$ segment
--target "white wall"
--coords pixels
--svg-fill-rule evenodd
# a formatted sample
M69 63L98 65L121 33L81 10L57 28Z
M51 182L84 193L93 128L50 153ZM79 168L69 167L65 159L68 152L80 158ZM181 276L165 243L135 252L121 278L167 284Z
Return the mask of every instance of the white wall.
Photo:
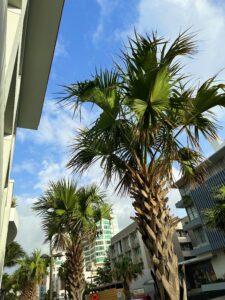
M211 260L212 265L216 274L217 278L221 278L224 277L225 273L225 255L224 251L219 251L218 253L217 251Z

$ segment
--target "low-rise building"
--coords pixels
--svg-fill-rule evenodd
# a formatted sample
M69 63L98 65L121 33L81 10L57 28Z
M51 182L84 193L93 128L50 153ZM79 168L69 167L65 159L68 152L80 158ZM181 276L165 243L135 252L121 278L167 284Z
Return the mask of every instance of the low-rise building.
M190 259L196 257L192 254L191 250L193 249L193 243L191 237L193 237L193 233L191 232L188 233L184 228L185 225L188 221L188 217L183 217L178 223L175 229L174 236L173 235L174 250L178 257L179 262Z
M137 224L134 222L122 230L111 239L110 254L111 263L113 268L115 262L123 256L129 256L132 260L133 263L141 263L143 267L143 275L139 275L137 279L131 282L130 289L132 293L136 296L145 294L149 294L153 299L154 295L154 283L151 276L151 264L150 257L148 251L143 242L141 235L137 229Z
M10 241L15 237L17 224L15 209L11 209L14 182L10 177L16 133L16 129L19 127L31 129L37 129L40 119L51 65L58 31L64 0L1 0L0 3L0 286L4 261L6 241Z
M184 230L192 233L193 250L191 249L191 255L196 257L185 261L188 287L191 292L188 294L208 292L214 291L215 293L219 293L219 289L223 295L225 292L225 285L214 283L217 281L223 280L225 275L225 234L217 229L209 229L204 224L204 210L213 207L215 204L212 193L213 189L218 188L225 183L225 145L204 162L206 173L204 181L200 184L186 184L182 178L176 183L180 191L182 198L176 205L177 208L185 208L188 216L188 221L183 227Z

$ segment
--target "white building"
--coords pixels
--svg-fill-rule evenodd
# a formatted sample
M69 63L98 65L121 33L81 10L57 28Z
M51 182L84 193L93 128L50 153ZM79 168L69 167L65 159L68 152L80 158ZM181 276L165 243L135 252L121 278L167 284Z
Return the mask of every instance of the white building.
M62 11L64 0L53 1L49 0L1 0L0 3L0 284L1 282L7 236L9 241L16 237L17 225L15 208L11 209L14 182L10 179L10 175L17 127L33 129L37 129L39 123L53 55Z
M102 221L97 223L98 233L98 234L95 240L90 244L86 244L84 250L85 265L84 269L85 279L88 282L92 282L93 279L96 274L96 272L97 268L102 267L106 258L107 258L108 254L109 247L111 243L111 239L114 235L118 233L119 230L117 218L116 216L112 214L111 216L111 220L104 219L100 220Z
M151 264L150 257L148 251L143 242L141 235L137 229L137 223L133 222L114 236L111 240L110 253L110 257L112 265L112 268L116 260L120 259L123 256L127 256L131 257L133 263L142 263L143 269L143 275L139 275L137 279L133 281L130 286L130 289L134 296L143 296L143 294L149 294L154 300L154 283L151 276Z

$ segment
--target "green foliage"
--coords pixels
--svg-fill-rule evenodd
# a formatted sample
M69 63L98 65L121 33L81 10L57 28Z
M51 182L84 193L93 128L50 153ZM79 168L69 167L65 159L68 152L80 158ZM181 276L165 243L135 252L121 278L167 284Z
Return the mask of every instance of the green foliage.
M138 275L142 275L142 264L139 263L135 264L133 263L131 258L126 256L124 257L123 257L117 261L115 263L112 270L112 275L115 280L130 283L130 282L138 277Z
M25 256L25 252L19 243L15 241L12 242L6 246L5 258L4 263L4 267L12 267L18 264L19 259L23 258Z
M17 293L19 290L19 286L17 284L16 279L14 275L10 275L6 273L4 273L2 279L2 285L1 287L4 292L4 299L7 300L15 300L19 299L19 296L18 298Z
M17 206L17 200L14 196L12 199L11 207L14 208Z
M129 48L122 52L122 62L115 64L113 71L107 71L99 70L92 79L65 87L63 102L73 108L76 113L82 105L87 102L98 108L101 112L97 119L87 128L81 129L72 147L71 158L68 165L75 172L83 172L99 160L104 172L104 178L108 184L113 176L119 179L118 190L129 190L131 179L129 173L139 168L139 163L148 165L148 169L151 173L153 185L163 179L169 186L173 185L172 169L174 164L179 165L182 175L187 183L191 180L201 181L204 174L204 165L198 166L203 158L199 151L199 137L203 136L208 139L216 138L217 125L215 117L211 109L217 106L225 106L224 84L217 84L215 77L210 78L200 85L192 86L182 71L182 65L178 58L185 56L192 56L196 51L196 43L193 36L186 31L178 35L172 44L163 38L159 38L156 34L144 37L135 33L135 37L129 40Z
M216 228L225 232L225 186L223 185L218 188L214 188L212 192L214 197L215 202L215 206L214 206L211 208L205 210L204 212L205 218L205 222L208 227L212 228Z
M101 285L109 283L113 282L112 281L112 276L111 263L109 257L107 257L104 262L103 266L98 268L96 272L96 277L95 275L94 281L97 285Z
M76 184L72 182L63 179L55 183L50 181L49 187L43 196L35 203L33 208L42 218L43 228L46 234L46 240L52 239L53 248L64 250L70 244L73 239L86 239L95 235L97 231L96 222L104 218L110 218L111 207L105 202L105 195L94 185L87 187L82 187L78 189Z
M26 287L27 284L32 282L34 285L38 284L42 283L41 282L47 275L48 274L47 269L49 261L43 258L42 259L41 251L39 250L34 250L30 256L27 256L23 259L19 261L19 265L20 265L19 269L15 271L14 275L17 280L17 282L22 288Z

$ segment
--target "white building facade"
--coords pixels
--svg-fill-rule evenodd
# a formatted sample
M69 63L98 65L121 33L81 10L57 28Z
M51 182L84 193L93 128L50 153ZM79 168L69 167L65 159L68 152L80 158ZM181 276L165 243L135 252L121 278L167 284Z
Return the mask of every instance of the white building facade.
M10 177L14 148L17 127L33 129L37 129L39 123L53 55L64 1L62 0L53 1L49 0L1 0L0 3L0 284L3 270L6 241L10 242L14 239L17 231L17 216L14 208L11 209L14 182Z
M144 244L140 233L137 228L137 224L134 222L129 225L117 234L111 239L110 254L110 259L113 268L114 263L119 259L124 256L129 256L132 260L133 263L141 263L143 267L143 275L139 275L137 279L131 282L130 287L131 292L135 298L136 297L145 295L149 294L154 300L154 283L152 279L151 272L151 263L149 254L147 249Z

